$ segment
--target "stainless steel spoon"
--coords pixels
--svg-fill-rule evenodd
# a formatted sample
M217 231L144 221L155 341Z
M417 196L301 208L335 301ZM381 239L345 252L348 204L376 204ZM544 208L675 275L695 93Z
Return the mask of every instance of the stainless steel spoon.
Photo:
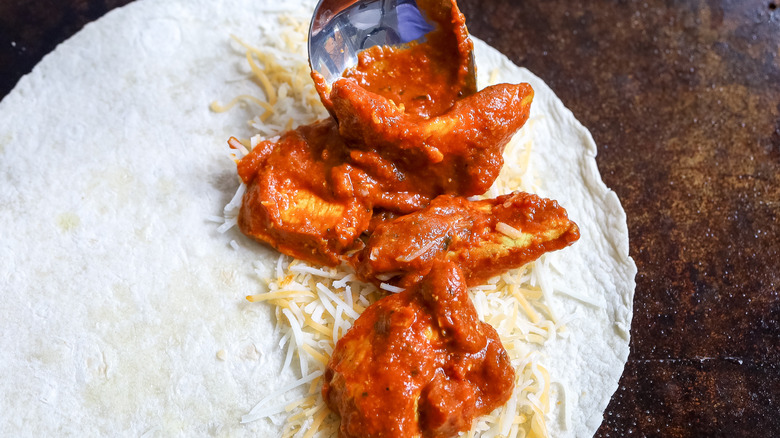
M436 23L428 22L414 0L320 0L314 11L309 31L308 47L310 67L321 74L329 86L339 78L345 70L356 65L358 61L357 55L361 50L378 45L397 46L421 39L436 27ZM444 1L438 3L443 8L452 8L450 2ZM474 74L472 55L470 71Z

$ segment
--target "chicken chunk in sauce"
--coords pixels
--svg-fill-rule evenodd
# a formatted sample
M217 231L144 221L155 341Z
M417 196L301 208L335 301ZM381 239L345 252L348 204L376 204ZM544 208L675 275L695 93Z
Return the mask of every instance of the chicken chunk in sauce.
M506 352L493 327L480 321L466 291L466 282L459 268L452 262L437 262L420 282L400 294L387 296L367 308L353 326L337 344L325 375L323 396L329 407L341 416L340 437L452 437L459 431L468 429L475 418L488 413L508 400L512 392L515 376Z
M493 86L477 93L468 73L471 42L468 38L464 18L453 1L449 13L435 18L440 27L426 36L427 41L404 49L375 47L361 53L359 66L347 71L330 89L316 72L312 73L324 103L335 117L285 133L278 140L262 142L238 163L239 174L247 186L237 224L244 234L269 244L284 253L311 262L332 266L339 264L344 254L362 246L360 236L371 228L374 215L404 215L424 208L436 197L443 194L466 195L482 194L493 183L503 163L502 153L507 142L528 118L534 91L526 84ZM443 0L424 0L419 3L425 12L447 10L432 5Z
M503 164L503 151L510 139L524 124L528 118L534 90L527 84L502 84L489 87L477 93L459 100L447 111L435 117L421 118L409 113L392 101L364 89L353 80L340 80L334 85L331 95L334 113L339 121L339 130L342 136L355 142L357 147L376 153L396 165L401 172L412 177L419 176L427 195L448 193L469 196L484 193L496 179Z
M359 276L366 281L388 280L388 276L395 276L399 285L404 286L414 283L429 272L434 262L441 260L455 262L463 272L468 286L475 286L483 283L492 277L535 260L544 253L564 248L579 239L579 230L576 224L568 218L567 212L555 201L520 191L493 199L470 201L462 197L443 195L433 200L426 209L379 224L368 239L365 248L350 259Z

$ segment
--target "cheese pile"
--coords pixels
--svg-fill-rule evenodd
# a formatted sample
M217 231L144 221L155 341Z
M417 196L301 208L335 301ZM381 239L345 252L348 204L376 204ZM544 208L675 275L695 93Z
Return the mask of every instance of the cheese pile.
M248 94L239 95L224 105L216 101L211 103L211 110L217 112L225 112L240 103L257 105L263 111L248 123L257 131L259 137L272 137L301 124L308 124L328 116L327 112L322 105L310 76L310 70L307 60L307 49L306 40L308 24L299 17L288 15L279 15L279 26L263 29L262 39L266 43L262 50L247 43L231 34L234 49L243 56L245 61L238 67L244 75L243 79L253 81L259 85L264 99Z
M279 347L285 351L284 370L295 367L301 378L259 401L251 411L242 417L243 423L285 415L282 437L308 438L336 436L339 418L326 407L321 395L322 376L335 345L366 307L388 293L398 292L397 288L385 284L382 290L359 281L349 267L321 268L280 255L271 278L263 278L264 269L256 268L263 292L247 296L248 301L274 306L278 332L282 334ZM546 425L554 405L564 428L569 429L569 414L565 406L566 392L563 385L554 382L544 364L545 358L539 349L542 345L558 336L567 336L566 321L559 319L549 304L553 293L550 276L555 267L555 253L468 290L481 319L496 329L516 371L515 390L505 405L477 421L472 431L461 435L488 437L548 437ZM307 123L326 116L311 83L306 55L306 25L298 18L283 15L279 21L283 30L262 51L234 37L249 66L252 80L258 83L266 100L241 95L224 107L214 102L212 110L223 111L240 101L257 103L264 111L251 122L260 134L231 147L233 159L238 160L258 143L296 125ZM535 176L530 158L533 142L527 133L530 129L523 129L505 148L505 164L497 181L483 197L490 198L517 190L537 192L541 183ZM225 208L219 231L226 232L234 226L245 188L242 183L233 199ZM280 395L296 394L295 400L279 403ZM579 299L583 299L570 292L555 290Z

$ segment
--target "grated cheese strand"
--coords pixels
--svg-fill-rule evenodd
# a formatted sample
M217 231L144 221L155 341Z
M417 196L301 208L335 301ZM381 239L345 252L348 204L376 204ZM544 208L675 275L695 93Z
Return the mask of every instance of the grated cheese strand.
M247 423L267 416L269 415L257 416L258 412L262 409L264 404L273 399L277 399L290 391L319 377L324 373L321 371L317 371L285 386L263 398L248 414L242 417L241 423Z
M250 95L239 95L224 105L219 104L218 101L213 101L210 105L210 109L215 112L220 113L228 111L234 107L238 104L242 102L251 102L256 104L264 109L268 112L273 113L275 109L270 104Z

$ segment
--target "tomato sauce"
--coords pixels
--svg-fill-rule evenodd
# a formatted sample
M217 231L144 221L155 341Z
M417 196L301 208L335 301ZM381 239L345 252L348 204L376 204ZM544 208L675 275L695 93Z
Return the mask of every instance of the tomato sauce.
M365 248L351 257L351 262L362 279L369 281L381 278L401 286L413 285L429 272L434 263L441 260L451 261L460 267L468 286L476 286L501 273L534 260L544 253L564 248L579 239L579 229L568 217L566 212L556 201L542 198L533 194L518 192L488 200L469 201L462 197L444 195L437 198L425 209L379 224L367 239ZM519 231L519 236L511 236L499 231L502 225Z
M367 308L355 324L338 343L326 371L323 396L330 407L341 415L340 437L450 437L470 427L473 419L491 411L510 397L514 383L514 371L495 331L490 325L480 322L466 291L465 282L458 267L452 263L437 263L423 280L407 291L386 297Z

